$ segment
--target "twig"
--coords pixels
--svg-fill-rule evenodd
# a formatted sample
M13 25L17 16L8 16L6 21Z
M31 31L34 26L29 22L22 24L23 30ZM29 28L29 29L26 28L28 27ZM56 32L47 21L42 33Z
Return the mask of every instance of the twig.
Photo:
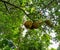
M5 2L4 3L4 4L6 8L7 11L9 12L8 8Z
M6 1L0 0L0 1L10 5L15 7L16 8L21 9L19 10L23 11L26 16L31 17L25 12L26 11L22 9L22 8L10 3Z
M54 0L53 0L51 1L47 4L47 5L42 8L42 9L47 8L50 4L51 6L51 2L52 4Z
M30 15L25 12L26 11L22 9L22 8L15 5L3 0L0 0L0 1L10 5L15 7L16 8L17 8L24 12L24 14L30 18L31 19ZM50 1L47 5L43 4L45 6L41 9L44 10L42 9L49 7L47 6L51 5L51 2L52 4L54 0ZM38 13L40 13L39 11Z
M44 9L46 8L54 2L52 1L56 1L55 0L51 0L46 6L43 2L41 3L45 6L41 8L43 9L39 11L38 14ZM43 16L45 15L39 14Z

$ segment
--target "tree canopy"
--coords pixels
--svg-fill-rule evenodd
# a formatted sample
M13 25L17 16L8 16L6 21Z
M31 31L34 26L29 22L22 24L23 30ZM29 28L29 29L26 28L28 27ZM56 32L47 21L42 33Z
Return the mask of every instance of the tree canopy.
M49 41L51 40L55 40L53 41L58 42L60 41L60 0L0 0L0 49L3 50L14 50L12 49L17 50L49 50L48 48L50 44L53 44ZM53 39L51 35L50 35L52 32L57 34L54 35L56 35ZM51 50L55 50L53 47ZM27 21L31 21L29 22L25 22ZM32 21L32 24L31 22ZM29 28L26 28L27 27ZM25 31L27 32L24 32Z

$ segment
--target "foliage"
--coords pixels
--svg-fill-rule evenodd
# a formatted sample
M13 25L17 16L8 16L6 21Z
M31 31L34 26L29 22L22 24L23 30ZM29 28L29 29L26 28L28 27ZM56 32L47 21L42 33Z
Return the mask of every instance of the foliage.
M54 30L55 34L56 32L56 37L54 37L55 41L60 41L60 4L59 0L0 0L0 49L3 50L13 50L11 49L18 50L47 50L49 45L52 43L50 41L52 38L50 34ZM27 19L27 22L29 20L34 22L35 21L40 21L38 22L45 21L42 26L41 24L37 29L32 29L23 28L24 23ZM51 21L51 22L53 25L52 27L50 23L50 28L47 24L50 22ZM27 31L25 34L24 30L26 29ZM46 20L48 19L49 20L51 20L49 21ZM53 50L55 49L50 49ZM34 25L35 27L35 24Z

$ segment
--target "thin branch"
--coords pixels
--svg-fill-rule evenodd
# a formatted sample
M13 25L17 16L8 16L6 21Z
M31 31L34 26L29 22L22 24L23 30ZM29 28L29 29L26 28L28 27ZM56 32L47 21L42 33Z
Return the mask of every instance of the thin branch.
M6 1L2 0L0 0L0 1L10 5L15 7L16 8L17 8L24 12L24 14L30 18L32 20L29 14L26 13L25 10L22 9L22 7L19 7ZM49 7L47 6L51 5L51 2L52 4L54 0L50 1L47 5L43 4L45 6L41 9L44 10L42 9ZM39 11L38 13L40 13Z
M54 2L52 1L56 1L55 0L51 0L47 5L42 8L42 9L46 8Z
M22 8L10 3L6 1L0 0L2 2L10 5L15 7L16 8L21 9L19 10L23 11L26 16L31 17L25 12L26 11L22 9Z
M39 12L42 11L44 9L49 7L49 4L50 6L53 2L54 1L56 0L51 0L46 6L43 2L41 3L45 6L41 8L43 9L41 10L37 13L41 13ZM40 14L40 15L45 16L41 14Z
M5 7L8 12L9 12L8 8L5 2L4 3Z

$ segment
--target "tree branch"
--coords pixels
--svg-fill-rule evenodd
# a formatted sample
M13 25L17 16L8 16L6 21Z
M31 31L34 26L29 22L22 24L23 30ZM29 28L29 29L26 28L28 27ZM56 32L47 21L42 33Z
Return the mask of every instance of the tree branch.
M9 11L7 6L5 2L4 3L4 4L6 8L7 11Z
M16 8L21 9L19 10L23 11L26 16L31 17L25 12L26 11L22 9L22 8L15 5L3 0L0 0L2 2L10 5L15 7Z
M6 4L8 4L15 7L16 8L17 8L24 12L25 15L27 16L32 20L29 14L26 13L25 10L22 9L22 7L19 7L6 1L2 0L0 0L2 2ZM51 2L52 4L54 0L51 0L47 5L43 4L45 6L41 9L44 10L42 9L49 7L47 6L51 5ZM40 13L39 11L38 13Z
M51 5L51 2L52 4L54 0L51 0L47 5L43 7L43 9L49 7L47 6Z

